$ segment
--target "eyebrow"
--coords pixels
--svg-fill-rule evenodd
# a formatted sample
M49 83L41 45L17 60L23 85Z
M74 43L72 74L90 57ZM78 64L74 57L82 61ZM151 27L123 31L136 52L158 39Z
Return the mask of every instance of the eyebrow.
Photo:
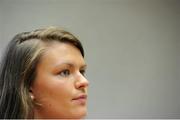
M68 62L62 62L64 63L60 63L54 66L57 67L64 65L68 65L70 67L74 67L76 66L72 63ZM79 67L82 68L87 68L87 64L83 64Z

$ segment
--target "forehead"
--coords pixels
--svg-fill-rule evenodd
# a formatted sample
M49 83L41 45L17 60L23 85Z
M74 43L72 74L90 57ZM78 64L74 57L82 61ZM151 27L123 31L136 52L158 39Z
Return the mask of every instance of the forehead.
M52 42L54 43L51 43L46 47L44 52L42 56L39 64L43 64L47 66L48 65L55 66L62 63L68 63L72 64L76 66L80 65L84 65L85 63L83 56L81 54L80 50L74 46L68 43Z

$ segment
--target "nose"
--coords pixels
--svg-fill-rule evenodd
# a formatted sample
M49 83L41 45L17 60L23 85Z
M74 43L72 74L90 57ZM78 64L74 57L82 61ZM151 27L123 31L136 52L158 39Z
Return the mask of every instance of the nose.
M88 87L89 86L89 82L83 75L79 75L77 78L75 85L77 89L83 89Z

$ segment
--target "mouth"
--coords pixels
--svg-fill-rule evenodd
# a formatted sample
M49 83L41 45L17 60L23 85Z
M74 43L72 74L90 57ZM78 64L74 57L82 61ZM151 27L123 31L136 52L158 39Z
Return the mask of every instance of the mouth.
M80 95L72 99L72 101L76 103L81 105L85 105L87 100L87 95L85 94L81 95Z

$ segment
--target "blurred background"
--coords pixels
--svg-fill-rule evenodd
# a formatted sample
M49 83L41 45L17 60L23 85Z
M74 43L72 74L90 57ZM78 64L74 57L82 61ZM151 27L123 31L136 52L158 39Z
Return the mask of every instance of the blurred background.
M29 31L38 28L49 26L51 25L63 27L77 36L83 43L85 50L85 56L88 67L87 73L86 75L90 83L89 92L88 114L87 118L151 118L180 118L180 0L0 0L0 57L2 54L5 47L15 34L24 31Z

